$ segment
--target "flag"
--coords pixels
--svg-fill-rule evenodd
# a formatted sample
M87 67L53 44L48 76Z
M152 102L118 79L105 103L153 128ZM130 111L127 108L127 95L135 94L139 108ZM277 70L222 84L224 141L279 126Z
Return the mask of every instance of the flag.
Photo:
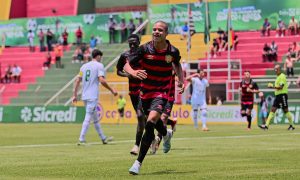
M205 8L206 7L204 23L204 41L206 45L210 40L210 35L211 23L210 18L209 5L207 1L208 0L206 0L206 4Z
M231 47L234 41L234 32L232 28L231 13L232 12L228 10L227 24L227 28L228 34L227 33L228 39L228 46ZM230 36L229 34L230 32Z
M187 29L189 29L187 41L187 52L189 52L191 48L191 37L196 33L193 19L191 8L190 4L188 4L188 24L189 28Z

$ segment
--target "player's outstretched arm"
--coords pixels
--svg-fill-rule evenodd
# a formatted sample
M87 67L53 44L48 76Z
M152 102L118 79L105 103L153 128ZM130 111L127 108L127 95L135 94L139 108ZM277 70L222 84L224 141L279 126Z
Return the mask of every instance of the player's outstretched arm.
M77 77L75 84L75 86L73 92L72 102L75 103L77 102L77 95L80 83L82 78L81 77Z
M199 77L199 74L197 73L195 73L191 75L186 78L186 82L187 81L191 82L193 77Z
M99 82L107 89L115 96L119 95L118 94L117 91L116 91L110 87L103 76L100 76L99 78Z

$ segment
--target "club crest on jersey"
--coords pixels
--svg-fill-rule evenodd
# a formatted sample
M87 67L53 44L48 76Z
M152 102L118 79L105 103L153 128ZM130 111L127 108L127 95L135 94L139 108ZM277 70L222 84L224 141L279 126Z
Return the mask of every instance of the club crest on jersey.
M168 63L172 62L173 58L171 55L166 55L165 57L165 61Z

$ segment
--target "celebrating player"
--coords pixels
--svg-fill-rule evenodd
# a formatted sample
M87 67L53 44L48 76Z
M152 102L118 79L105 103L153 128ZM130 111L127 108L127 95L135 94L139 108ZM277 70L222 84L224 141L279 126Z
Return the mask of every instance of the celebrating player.
M135 54L129 56L130 64L128 63L124 66L124 70L133 76L142 80L141 85L141 100L144 113L148 116L145 128L145 131L142 138L139 154L137 159L129 170L129 173L135 175L139 174L140 167L155 136L154 133L154 128L163 135L164 144L163 142L164 153L167 153L171 147L170 141L172 136L172 130L166 129L160 117L168 99L168 94L170 87L170 83L172 76L173 65L174 65L174 69L179 78L178 86L182 94L183 90L183 81L182 70L180 64L180 55L178 49L171 45L169 41L166 38L168 31L168 24L162 21L158 21L154 23L152 31L152 41L149 42L141 46ZM133 70L129 65L140 64L143 70Z
M145 126L146 120L145 116L140 105L140 86L141 80L134 78L129 74L128 73L123 71L123 68L127 61L129 55L135 53L139 46L140 42L138 35L134 34L131 34L128 38L128 42L130 50L127 51L121 54L117 64L117 74L120 76L124 77L128 77L129 81L129 95L131 99L132 104L137 115L138 121L138 123L136 133L136 139L135 144L131 151L129 152L133 155L137 155L139 151L139 148L141 140ZM136 66L132 66L133 69L138 69L140 68L138 64Z

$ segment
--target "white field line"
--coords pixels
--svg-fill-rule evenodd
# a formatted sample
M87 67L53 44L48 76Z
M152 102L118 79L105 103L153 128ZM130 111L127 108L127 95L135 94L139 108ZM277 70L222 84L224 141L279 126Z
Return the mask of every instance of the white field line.
M267 134L255 135L251 135L231 136L225 136L205 137L199 137L179 138L173 138L172 141L176 141L193 140L200 140L219 139L239 139L248 138L267 137L274 136L293 135L300 135L300 133L281 133L277 134ZM29 148L48 147L52 147L69 146L73 146L77 144L75 143L62 143L60 144L43 144L15 145L4 146L0 146L0 149L4 149L23 148ZM134 140L119 140L121 141L115 141L109 143L111 144L132 143L136 141ZM103 143L101 142L89 142L84 146L94 145L98 145Z

